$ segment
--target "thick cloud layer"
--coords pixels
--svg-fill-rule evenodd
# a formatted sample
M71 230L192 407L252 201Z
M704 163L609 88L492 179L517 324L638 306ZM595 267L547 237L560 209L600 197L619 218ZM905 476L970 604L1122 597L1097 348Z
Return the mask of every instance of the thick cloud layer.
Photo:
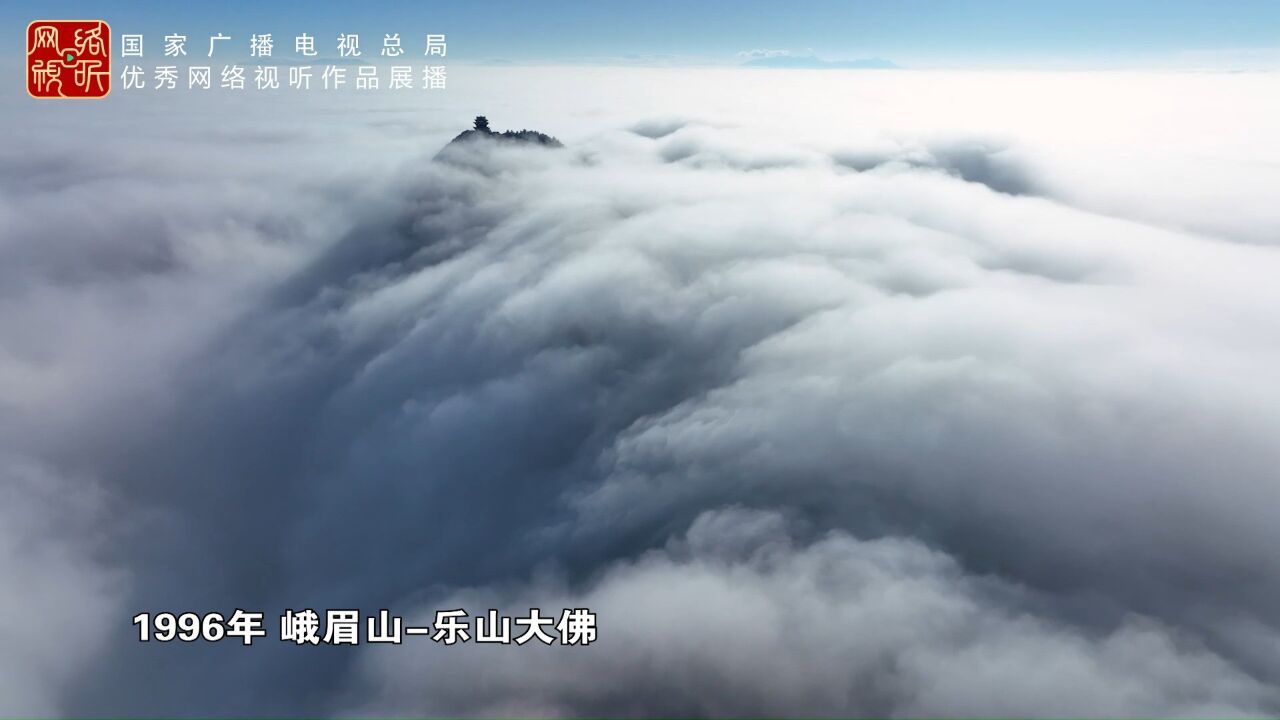
M44 715L61 711L62 697L76 676L90 668L89 658L99 651L110 633L106 630L125 612L121 602L125 579L100 567L93 556L93 544L101 539L83 528L92 527L101 511L102 496L89 484L53 477L44 469L0 455L0 565L0 576L4 577L6 590L0 597L0 633L5 639L5 650L0 655L0 697L4 697L4 711L9 714Z
M22 713L211 714L409 713L486 714L1220 714L1280 712L1280 574L1272 509L1280 499L1280 385L1269 378L1280 357L1275 208L1258 201L1263 170L1203 134L1217 115L1183 117L1175 133L1187 150L1146 171L1121 163L1115 174L1145 179L1165 204L1138 203L1089 168L1106 160L1114 142L1016 117L993 133L976 133L963 115L948 129L804 127L805 106L789 108L796 130L702 101L678 87L657 107L571 121L565 150L474 145L431 158L448 125L406 139L395 107L352 129L342 114L274 135L249 120L196 141L175 135L160 153L124 140L102 152L5 149L25 170L6 178L0 246L0 446L15 495L0 540L7 577L30 578L3 596L19 612L79 617L77 663L37 636L0 651L4 667L57 667L22 681L4 709ZM387 608L429 619L432 610L588 606L600 614L600 642L590 648L437 647L423 637L397 648L137 644L128 620L137 611L304 607ZM1186 76L1176 88L1231 100L1237 123L1274 119L1234 94L1271 80ZM1176 207L1205 180L1172 181L1163 170L1198 158L1235 197ZM1020 77L904 79L944 96L959 85L979 96ZM849 87L910 117L916 106L875 80ZM1045 79L1082 104L1117 80ZM771 73L709 77L726 97ZM1124 77L1139 101L1171 81ZM1069 162L1044 136L1085 149ZM1169 155L1135 141L1131 157ZM1262 146L1253 158L1265 168L1278 150Z
M444 607L513 607L534 597L558 607L589 607L613 619L603 643L586 647L420 646L370 656L366 674L379 699L361 712L499 715L613 714L744 716L757 714L872 715L899 714L924 717L1023 714L1029 708L1050 716L1089 712L1112 716L1141 714L1221 716L1274 703L1275 692L1165 627L1132 619L1106 632L1082 634L1015 608L1035 605L1023 592L993 580L966 576L953 560L914 541L888 538L860 542L837 532L797 548L778 514L724 510L699 516L685 536L666 548L611 567L583 593L573 594L546 583L508 595L465 594L445 600Z

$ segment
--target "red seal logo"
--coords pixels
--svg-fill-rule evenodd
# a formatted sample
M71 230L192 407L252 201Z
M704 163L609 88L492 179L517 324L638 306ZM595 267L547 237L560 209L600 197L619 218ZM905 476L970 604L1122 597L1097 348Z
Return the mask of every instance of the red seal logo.
M102 98L109 93L111 84L110 61L111 32L108 24L101 20L39 20L28 24L26 45L27 55L26 69L28 94L36 98Z

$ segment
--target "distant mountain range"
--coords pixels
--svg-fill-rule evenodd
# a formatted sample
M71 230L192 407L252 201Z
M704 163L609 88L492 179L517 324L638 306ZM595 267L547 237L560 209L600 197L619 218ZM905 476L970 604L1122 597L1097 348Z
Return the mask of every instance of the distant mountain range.
M810 55L783 55L755 58L742 64L747 67L783 68L796 69L900 69L900 66L889 60L881 58L868 58L849 60L826 60Z

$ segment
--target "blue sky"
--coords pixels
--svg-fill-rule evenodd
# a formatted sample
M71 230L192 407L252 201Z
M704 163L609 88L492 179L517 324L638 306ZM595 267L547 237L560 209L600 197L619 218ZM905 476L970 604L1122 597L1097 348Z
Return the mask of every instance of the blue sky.
M973 0L946 2L930 0L869 1L807 0L786 3L763 0L620 2L584 0L426 2L412 3L373 0L332 4L231 0L215 3L76 1L42 3L38 10L7 3L0 13L14 30L39 17L104 17L120 32L207 34L219 31L240 38L254 32L272 32L277 38L310 31L323 38L341 32L361 32L367 48L386 31L414 37L430 32L447 32L453 61L574 62L617 60L707 63L736 62L738 52L759 49L808 53L834 60L881 56L909 66L983 66L1138 65L1243 52L1273 56L1280 47L1280 2L1264 0L1209 2L1198 0L1130 1L1074 0L1070 2Z

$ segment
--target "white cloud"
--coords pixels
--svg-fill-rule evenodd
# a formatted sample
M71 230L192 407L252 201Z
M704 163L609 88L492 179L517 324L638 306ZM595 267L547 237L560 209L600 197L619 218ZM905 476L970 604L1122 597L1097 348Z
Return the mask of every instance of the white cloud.
M122 573L105 569L93 554L102 537L100 528L103 499L93 486L82 480L74 482L51 475L46 469L14 457L0 456L0 576L5 577L5 591L0 594L0 634L5 638L0 653L0 694L6 714L30 716L60 715L68 712L64 697L79 673L90 670L103 652L113 625L128 621L122 602L125 579Z
M1229 715L1264 712L1277 693L1194 644L1149 621L1134 616L1107 630L1085 633L1037 618L1024 591L992 579L966 575L952 559L912 540L889 538L859 541L837 532L797 545L778 514L730 510L706 513L668 547L616 565L579 592L567 592L554 581L504 592L465 593L440 600L440 608L502 609L522 616L531 604L553 615L560 608L591 608L597 615L597 640L588 646L409 645L395 652L368 652L362 679L378 691L374 700L350 709L357 714L571 716L602 714L704 716L806 715L1015 716Z

